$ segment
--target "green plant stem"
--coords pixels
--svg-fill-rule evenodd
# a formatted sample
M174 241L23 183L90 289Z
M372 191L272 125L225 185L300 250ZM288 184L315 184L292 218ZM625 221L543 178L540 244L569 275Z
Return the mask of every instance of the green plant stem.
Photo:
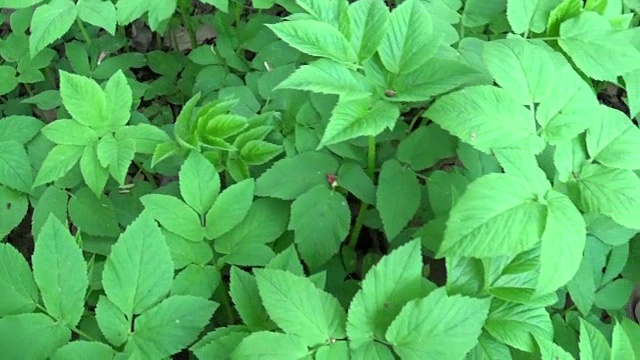
M226 312L227 317L228 325L232 325L235 324L235 318L233 314L230 296L229 294L229 290L226 284L224 282L220 284L223 288L223 292L222 301L223 301Z
M539 37L535 38L530 38L530 40L540 40L547 41L558 40L561 38L557 37Z
M197 38L189 17L184 8L181 8L180 11L181 15L184 25L187 29L189 36L191 44L192 49L195 49L197 46Z
M92 42L89 36L83 23L80 19L81 18L76 18L76 22L79 28L86 43L91 46L92 44Z
M417 113L412 119L407 130L407 133L410 133L414 126L418 118L424 113L426 109L423 109Z
M365 202L361 201L359 212L356 219L356 222L352 231L348 246L352 248L355 248L363 225L368 206ZM368 165L367 172L369 177L375 182L376 148L376 143L375 136L370 136L368 139Z
M71 326L67 324L64 324L65 326L77 334L81 336L90 341L98 341L83 331L74 326ZM36 303L36 307L42 311L54 320L57 320L50 314L47 311L42 305Z

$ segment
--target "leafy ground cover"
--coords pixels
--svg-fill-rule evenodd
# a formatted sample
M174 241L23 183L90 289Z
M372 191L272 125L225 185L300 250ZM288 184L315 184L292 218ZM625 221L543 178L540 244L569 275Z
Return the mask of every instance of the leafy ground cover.
M635 120L640 112L640 33L637 0L200 0L0 0L0 259L0 356L4 359L158 359L170 357L212 359L640 359L640 294L633 295L640 278L640 131Z

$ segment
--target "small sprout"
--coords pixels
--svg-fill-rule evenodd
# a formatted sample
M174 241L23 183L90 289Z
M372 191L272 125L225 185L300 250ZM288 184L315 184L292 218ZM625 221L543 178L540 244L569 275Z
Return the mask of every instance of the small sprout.
M385 96L386 96L390 98L392 98L396 96L398 94L393 90L390 89L385 91Z

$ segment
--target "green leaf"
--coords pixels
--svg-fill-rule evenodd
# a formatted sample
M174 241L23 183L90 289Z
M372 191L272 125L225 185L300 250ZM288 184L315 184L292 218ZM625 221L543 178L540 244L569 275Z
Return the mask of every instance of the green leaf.
M580 319L580 335L579 348L581 357L588 359L611 359L611 351L608 342L602 333L596 328L584 319Z
M333 109L329 123L326 128L320 143L319 148L327 145L335 144L362 136L375 136L380 134L386 129L393 129L400 114L398 107L391 103L381 100L377 100L370 96L357 97L341 98Z
M76 19L77 13L77 6L70 0L54 0L46 4L38 6L34 12L31 22L29 41L29 50L31 58L50 44L64 35L69 30Z
M229 0L204 0L201 2L206 3L212 5L224 12L228 12L229 2Z
M414 171L401 165L398 161L392 159L387 161L382 165L376 195L376 206L381 218L385 234L390 241L400 234L414 216L420 204L420 196L416 196L421 192L420 186Z
M635 358L633 347L633 343L637 342L637 339L630 339L628 335L622 325L618 321L614 326L612 336L611 359L631 359Z
M555 145L571 140L591 125L594 119L593 114L598 111L599 103L595 94L591 88L575 71L570 65L566 64L562 69L556 69L555 80L547 98L536 108L536 119L542 127L541 134L550 144Z
M61 70L60 73L60 93L64 105L67 111L72 115L73 119L84 125L91 127L95 130L99 131L107 125L106 120L108 119L106 97L101 87L93 80L82 76L72 74Z
M33 172L28 154L20 143L13 141L4 141L0 143L0 184L4 185L18 191L25 193L30 193L33 182Z
M3 118L0 121L0 141L15 141L23 145L24 145L34 138L40 131L44 124L43 122L33 117L29 116L14 115Z
M414 131L401 141L398 147L397 158L401 161L410 165L412 169L417 171L426 169L433 166L440 160L456 156L457 140L447 132L434 123L429 125L420 127ZM429 144L426 149L425 144Z
M539 275L536 287L536 293L541 295L553 292L567 283L573 278L579 268L585 246L586 232L584 220L569 198L562 193L552 190L545 196L548 205L546 224L542 238Z
M519 34L525 33L528 34L530 30L536 33L541 33L545 30L550 13L562 0L538 0L530 1L508 0L507 3L507 18L514 33Z
M402 310L387 330L386 337L398 355L403 358L461 358L474 347L477 342L488 314L490 303L489 299L476 299L459 295L447 296L445 289L441 288L433 292L424 298L410 301ZM432 310L438 308L438 313Z
M116 23L116 12L115 7L112 2L99 0L79 0L77 4L78 17L82 20L95 26L102 28L115 37Z
M270 318L287 334L300 336L306 345L315 346L345 337L346 313L337 300L331 295L315 286L308 278L300 277L285 271L273 269L254 269L261 298Z
M294 244L292 244L283 251L276 255L266 266L266 268L279 269L288 271L296 275L303 276L304 274L304 270L300 262L300 259L296 250Z
M337 181L339 186L347 190L361 200L369 204L375 204L375 197L376 189L371 178L367 175L361 165L352 162L348 162L341 165L337 175Z
M73 194L68 207L69 215L75 227L88 234L97 236L116 237L120 234L120 230L117 219L116 212L117 211L110 199L105 196L98 198L87 188L81 188Z
M640 52L631 43L629 33L622 31L615 31L606 18L594 12L584 11L578 15L563 22L560 26L560 38L557 42L571 58L580 70L593 79L600 80L616 81L617 76L625 74L637 68L640 61Z
M507 6L507 0L503 0L487 2L483 0L467 0L464 5L464 9L462 13L462 24L466 27L476 27L488 24L504 13Z
M125 350L137 350L139 354L145 358L165 358L177 353L194 342L199 334L209 322L212 315L219 305L215 302L192 296L179 295L169 297L157 305L143 312L134 322L134 331L127 343Z
M100 139L97 145L96 152L101 165L109 168L109 172L114 179L121 185L124 185L127 173L130 165L135 155L135 141L131 139L116 140L113 136L109 135Z
M577 272L572 280L567 285L568 292L580 312L585 316L589 314L593 305L595 296L596 286L594 275L593 265L591 264L592 260L589 256L584 256Z
M304 53L314 56L332 59L339 62L352 64L357 62L358 58L348 39L335 27L324 22L313 20L297 20L266 25L281 39L294 48Z
M422 297L427 294L425 280L422 276L422 263L421 244L419 240L415 240L398 248L383 258L368 271L362 283L361 289L356 294L351 302L348 314L347 333L350 340L350 346L354 354L365 354L367 349L375 345L374 340L384 340L386 330L408 301Z
M308 356L309 351L302 337L295 335L263 331L253 333L243 339L235 349L231 355L231 359L261 359L266 358L281 359L290 358L301 359Z
M326 153L312 151L285 158L276 162L273 166L259 177L256 182L256 187L255 194L259 196L265 196L278 198L286 200L292 200L318 185L327 184L327 175L336 172L338 168L338 163L333 156Z
M179 180L180 192L184 201L201 215L207 213L216 200L220 190L220 177L215 167L203 155L193 150L181 167L179 174Z
M207 136L224 139L236 134L243 130L247 127L247 119L243 116L232 114L222 114L214 117L208 121L205 134ZM201 117L198 121L205 121Z
M20 83L17 75L16 69L10 66L0 66L0 95L4 95L14 90Z
M622 226L633 229L640 229L640 220L637 216L637 210L640 205L640 180L631 170L614 169L595 164L586 164L575 179L568 183L570 197L583 212L607 215Z
M104 90L107 113L106 123L108 124L113 131L117 130L127 124L131 116L130 112L132 105L132 91L125 76L121 70L118 70L107 82Z
M544 196L551 188L551 184L547 178L546 174L539 166L538 161L534 155L530 152L517 149L500 149L493 152L505 173L516 176L528 182L530 187L535 190L537 195L540 197Z
M253 196L255 187L255 183L253 179L247 179L231 186L227 188L218 196L210 210L207 212L206 219L205 234L208 239L214 239L226 233L242 221L249 211L253 200Z
M39 298L38 289L28 264L23 256L12 246L8 244L0 244L0 262L4 265L0 274L0 291L3 295L0 299L0 316L5 316L32 312L35 308Z
M351 43L357 54L361 63L373 56L378 48L388 28L389 10L382 0L362 0L349 4L349 16L351 20Z
M564 0L550 12L549 17L547 23L547 36L558 36L560 27L562 23L566 20L574 17L578 15L582 12L583 1L579 0Z
M240 156L245 163L249 165L260 165L269 161L279 155L283 152L283 146L274 144L260 140L252 140L247 142L240 152Z
M440 97L424 114L443 128L459 138L464 142L470 144L479 150L487 153L494 149L505 148L513 148L531 151L536 154L542 151L545 145L543 140L536 133L536 127L529 111L517 103L510 93L505 90L491 86L474 86Z
M2 349L2 357L9 359L44 359L50 357L59 348L69 342L71 338L71 331L63 324L55 321L45 314L39 313L31 313L8 316L0 319L0 349Z
M535 45L523 39L504 39L490 42L484 45L483 58L487 66L498 84L507 91L523 105L529 105L540 102L546 99L552 88L550 84L554 83L555 71L549 52L540 46Z
M461 196L451 212L447 224L444 240L438 252L438 256L454 256L491 257L499 255L514 255L531 248L539 242L543 233L546 214L545 206L536 201L536 192L526 180L507 174L490 174L482 177L469 184L465 193Z
M6 8L17 9L25 8L30 7L39 3L43 1L44 0L0 0L0 7Z
M130 332L131 325L125 314L111 301L107 297L100 295L95 311L96 316L96 320L101 332L110 343L116 346L120 346L125 343Z
M119 0L116 4L116 12L118 23L121 25L127 25L143 15L147 11L150 6L150 0Z
M71 170L81 157L85 148L81 146L65 145L57 145L48 153L42 164L33 184L33 188L59 179L67 174Z
M156 31L160 30L160 27L164 25L166 20L170 19L174 13L176 9L177 4L177 0L158 0L154 1L149 1L149 14L148 12L149 26L152 31Z
M173 277L173 265L168 247L166 244L165 239L156 223L147 216L140 216L129 226L112 247L110 255L106 261L102 275L102 283L107 297L126 315L130 318L134 314L139 314L152 307L169 293Z
M470 83L475 84L481 79L478 71L460 61L447 59L431 58L424 64L413 71L398 75L392 82L390 88L397 94L393 97L388 99L389 101L400 102L410 102L425 101L436 95L444 93L457 88L465 84Z
M102 166L97 155L97 143L87 146L85 146L80 161L80 168L84 181L97 197L101 197L105 186L109 177L109 172L107 168Z
M203 241L204 237L204 230L200 222L199 216L192 208L173 196L161 194L149 194L141 197L140 200L145 207L145 210L166 229L187 239L196 242Z
M32 219L31 230L33 235L38 235L42 227L48 219L50 214L53 214L60 222L67 222L67 210L68 196L66 192L54 186L49 186L43 193L34 209Z
M640 113L640 68L630 72L623 75L625 86L626 92L627 90L628 105L630 109L630 115L632 118L638 116Z
M316 269L325 263L339 251L340 245L349 233L351 220L351 213L346 199L338 192L332 190L326 185L319 185L298 197L291 205L291 215L288 228L294 231L296 244L301 256L311 269Z
M240 266L251 267L258 266L264 266L275 257L275 253L270 246L264 244L246 243L234 247L228 254L220 259L218 263L225 263Z
M275 89L293 89L316 92L326 94L349 95L350 96L365 95L370 92L367 86L367 79L357 72L335 61L327 59L320 59L303 66L298 69L290 76L278 85Z
M63 119L59 119L50 123L42 128L41 131L47 138L56 144L86 146L98 141L98 137L93 129L74 120Z
M113 359L117 352L109 346L103 343L95 341L87 341L77 340L67 344L56 351L52 358L54 360L72 360L77 359L80 355L78 354L91 354L92 358L98 360L109 360Z
M43 302L49 314L70 326L76 326L84 312L84 304L85 294L88 286L87 267L82 252L69 232L55 217L50 216L38 236L34 252L32 258L34 278L41 292Z
M541 358L544 360L574 360L574 358L571 354L566 351L559 345L550 340L542 338L536 338L536 341L540 349Z
M388 26L378 50L379 57L386 69L395 74L411 72L427 62L435 53L438 47L440 40L438 36L433 34L432 18L420 1L416 0L407 0L400 5L390 14Z
M221 282L221 278L220 271L215 266L204 266L193 264L191 264L186 267L175 277L170 294L173 295L192 295L207 299L211 298L214 292Z
M607 284L597 291L594 301L594 304L599 308L607 310L614 310L622 308L628 303L628 299L630 298L634 289L634 285L629 279L621 278L613 281Z
M118 130L115 135L116 139L120 140L127 139L131 139L135 141L135 147L136 153L153 154L158 146L170 140L172 145L177 145L170 138L165 131L158 127L150 124L145 124L143 123L131 126L125 126L119 129Z
M256 280L254 276L235 266L232 266L230 272L230 278L229 293L237 311L244 323L251 328L258 329L266 329L269 322L269 317L266 310L262 304Z
M553 327L548 312L542 307L534 307L520 304L505 302L500 300L494 299L484 328L493 336L497 339L517 349L529 352L534 351L535 347L533 338L540 338L550 340L553 338Z
M35 104L40 110L52 110L61 106L62 104L62 100L58 90L46 90L26 99L22 100L22 103Z
M640 169L640 148L640 130L626 115L619 111L602 105L599 108L595 123L587 130L586 142L589 155L603 165L610 167L631 170Z
M286 231L289 215L289 203L274 199L261 199L254 202L245 217L234 227L223 235L216 239L215 246L215 250L224 254L230 254L235 247L250 244L267 244L272 242L282 235Z

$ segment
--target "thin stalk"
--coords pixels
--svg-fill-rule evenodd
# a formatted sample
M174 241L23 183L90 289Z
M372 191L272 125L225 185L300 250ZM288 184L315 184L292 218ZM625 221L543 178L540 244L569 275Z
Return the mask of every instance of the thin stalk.
M79 16L77 19L76 17L76 22L79 28L86 43L90 46L92 45L92 42L89 36L83 23L80 19Z
M192 49L195 49L197 46L197 37L192 25L191 20L184 7L181 7L180 11L181 15L184 25L187 29L189 36L191 44Z
M350 238L348 246L355 249L362 228L367 210L368 205L364 202L361 201L359 212ZM368 165L367 172L369 177L375 182L375 173L376 147L376 143L375 136L370 136L368 139Z
M64 324L65 326L77 334L81 336L90 341L98 341L83 331L74 326L71 326L67 324ZM43 306L39 304L36 304L36 307L53 319L58 320L51 316Z

